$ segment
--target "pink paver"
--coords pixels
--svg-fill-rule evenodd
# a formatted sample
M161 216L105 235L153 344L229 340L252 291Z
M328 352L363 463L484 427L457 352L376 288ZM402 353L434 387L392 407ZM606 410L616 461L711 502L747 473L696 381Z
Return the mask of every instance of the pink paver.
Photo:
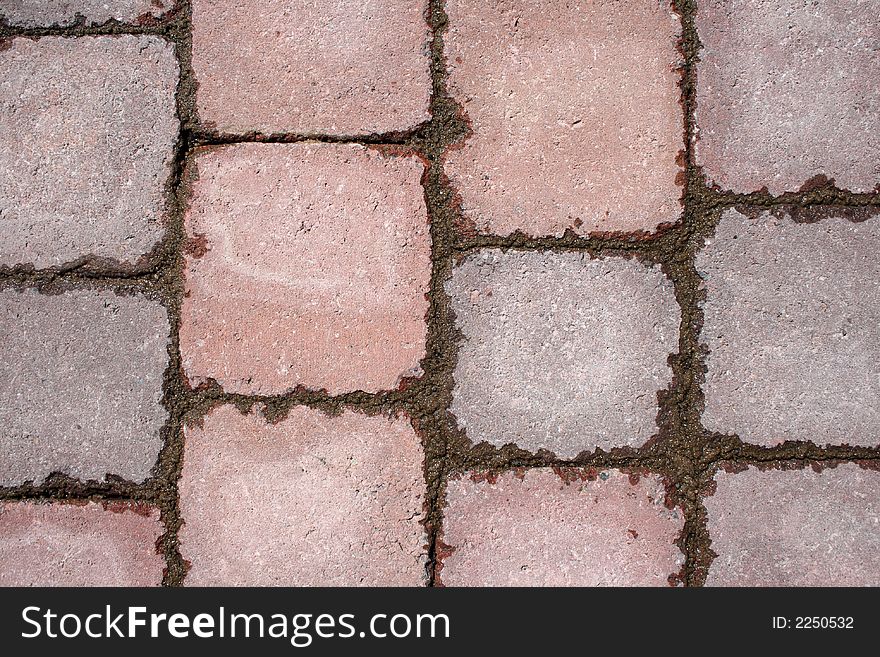
M683 116L680 104L678 40L682 26L670 3L655 0L599 1L450 0L445 4L450 22L445 40L450 92L461 103L474 131L460 148L449 153L445 169L461 197L463 212L479 231L507 235L518 230L531 235L561 235L568 227L578 233L653 230L661 223L676 221L681 214L678 155L683 149Z
M810 440L819 445L842 443L872 447L880 444L880 380L877 375L880 370L880 265L876 256L880 249L880 213L865 208L844 213L841 209L814 207L795 215L754 211L751 218L734 209L726 210L716 231L696 258L696 267L704 279L706 294L702 339L708 348L703 424L712 431L736 434L745 441L770 447L786 440Z
M157 542L164 531L157 508L141 503L67 503L3 502L0 508L0 586L156 586L161 585L165 563L157 548Z
M583 253L566 253L484 250L459 263L446 285L463 339L458 353L451 410L472 443L487 442L498 447L513 443L532 452L544 448L565 459L596 448L640 447L657 432L657 392L669 387L672 377L667 358L676 350L680 313L671 283L659 268L622 258L593 259Z
M880 579L880 473L851 464L843 464L817 473L811 469L792 471L771 470L763 472L753 467L736 474L721 471L716 475L717 491L705 499L712 550L718 555L711 565L706 584L710 586L879 586Z
M136 264L164 236L165 187L168 180L178 128L174 95L179 74L172 44L153 36L110 36L105 37L13 39L9 48L0 50L0 203L3 210L0 237L0 265L30 264L40 269L78 262L87 256L112 263Z
M271 425L257 412L246 416L230 405L214 409L199 428L187 427L183 470L179 488L183 528L179 531L182 555L191 563L186 585L264 585L414 586L425 584L426 536L421 524L425 486L422 473L423 454L419 440L406 418L367 417L350 411L334 418L304 407L294 408L286 419Z
M200 119L208 126L223 132L291 132L313 134L353 135L407 130L429 119L430 88L427 26L424 0L373 0L367 3L330 0L251 0L243 3L226 0L193 0L193 48L192 61L198 85L197 106Z
M108 290L71 290L59 295L42 295L38 291L5 289L0 296L0 485L13 486L29 481L39 484L56 471L83 480L103 480L110 474L141 483L150 476L162 445L162 430L168 415L162 403L164 373L168 365L169 323L166 310L159 302L132 295L120 295Z
M876 0L837 0L833 2L804 2L800 0L728 0L699 4L696 22L703 47L697 69L697 158L712 185L747 193L766 187L773 194L797 190L819 174L834 179L838 187L857 192L871 192L880 184L880 87L875 83L880 77L880 3Z
M593 482L581 477L561 477L550 468L540 468L521 473L508 472L493 480L462 478L448 483L443 541L453 549L443 562L442 581L447 586L665 586L681 568L685 557L674 543L684 527L682 510L665 507L666 492L658 476L641 476L634 485L629 475L614 470L602 472Z
M69 26L76 23L78 16L83 17L85 24L93 25L102 24L112 19L125 23L136 24L149 23L165 15L175 5L175 0L5 0L0 6L0 18L5 18L10 25L29 27Z
M421 375L420 361L425 351L427 293L430 274L430 240L424 196L420 181L425 166L414 156L387 156L357 145L308 144L243 144L199 152L193 163L198 177L186 223L190 241L180 339L185 373L193 385L213 378L228 392L273 395L300 386L338 393L360 389L369 392L396 388L404 377Z

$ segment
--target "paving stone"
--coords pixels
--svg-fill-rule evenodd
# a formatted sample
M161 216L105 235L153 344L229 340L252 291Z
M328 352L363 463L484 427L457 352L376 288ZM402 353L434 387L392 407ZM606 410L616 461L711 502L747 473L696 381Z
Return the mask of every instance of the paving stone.
M212 377L228 392L269 395L301 386L337 393L356 390L373 391L396 388L403 378L422 374L419 363L425 352L427 298L430 273L430 238L421 179L425 166L414 156L387 156L357 145L311 144L245 144L203 151L195 159L198 178L186 223L191 242L186 267L186 295L182 310L181 347L185 373L195 386Z
M179 72L171 44L154 36L104 36L75 38L45 37L35 40L17 37L0 55L0 201L3 229L0 239L0 266L21 264L44 268L80 262L85 256L133 265L155 246L164 234L164 190L169 174L178 127L174 96Z
M102 480L110 473L138 483L146 480L162 446L161 431L168 415L161 404L163 376L168 362L169 324L166 311L160 304L140 297L119 296L109 291L72 291L50 297L31 291L4 290L0 295L0 420L0 485L16 485L29 481L39 484L51 473L60 472L76 478Z
M348 411L334 418L304 407L294 408L286 419L269 425L258 411L245 416L232 406L221 406L206 416L202 427L187 428L180 498L184 526L179 532L182 554L191 564L186 585L234 585L337 586L424 585L427 539L422 524L425 485L422 472L423 454L419 440L406 418L369 417Z
M709 430L737 434L746 442L769 446L788 440L811 440L820 445L844 443L871 447L880 444L880 381L876 375L880 368L880 266L875 255L880 249L880 213L856 223L834 208L819 208L776 216L755 210L752 218L732 209L725 213L715 234L697 256L696 267L705 280L706 296L702 340L709 348L705 386L706 408L702 422ZM871 213L866 209L850 215L863 220Z
M474 444L484 441L499 447L511 442L527 450L547 449L562 457L573 457L582 451L623 446L640 447L656 432L657 392L669 387L672 378L667 356L676 351L680 315L671 284L659 269L624 258L593 260L583 253L524 252L488 250L471 257L458 266L446 286L463 338L454 375L455 385L451 410Z
M445 170L459 193L464 214L479 231L507 235L518 230L530 235L561 235L568 227L578 233L653 230L661 223L677 221L681 213L681 188L676 178L684 174L676 159L684 148L678 69L682 60L676 48L682 25L668 2L633 0L628 2L549 0L534 3L521 0L450 0L445 4L450 23L445 42L450 92L461 105L474 130L461 147L448 153Z
M880 183L880 86L871 82L880 79L880 0L840 0L833 2L805 2L798 0L718 0L700 3L696 23L703 47L697 69L697 158L712 185L747 193L766 187L773 194L797 190L818 175L834 179L838 187L858 192L873 192Z
M443 541L453 549L444 560L440 578L446 586L666 586L670 576L679 572L685 560L675 542L684 527L681 509L665 507L666 493L661 479L653 475L640 477L634 485L628 475L614 470L602 472L592 482L584 477L562 477L548 467L521 472L508 472L493 480L469 477L448 482Z
M5 0L0 7L0 19L4 19L11 25L26 27L69 26L75 24L80 16L87 25L103 24L112 19L123 23L140 24L149 23L163 16L173 8L174 0Z
M718 555L710 568L706 584L714 586L879 586L880 579L880 473L851 464L844 464L818 473L811 469L792 471L771 470L764 472L752 467L741 473L720 472L716 475L717 491L705 499L712 550Z
M0 504L0 577L0 586L156 586L161 585L165 563L157 548L157 542L164 531L157 509L148 505L119 502L100 504L94 502L70 503L5 502Z
M227 0L193 0L193 66L198 84L197 105L200 119L209 127L225 132L290 132L314 134L355 135L407 130L429 119L430 86L427 24L425 18L426 2L409 0L374 0L364 3L329 0L250 0L244 3Z

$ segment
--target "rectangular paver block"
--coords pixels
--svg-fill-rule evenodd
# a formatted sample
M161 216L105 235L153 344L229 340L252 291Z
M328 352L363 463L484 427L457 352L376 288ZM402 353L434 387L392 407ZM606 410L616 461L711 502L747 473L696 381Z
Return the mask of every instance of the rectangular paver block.
M149 475L162 445L161 430L168 416L162 404L162 378L168 362L169 324L165 309L158 303L139 297L117 295L110 291L71 291L55 296L9 289L0 293L0 418L0 485L15 485L30 481L40 484L50 473L60 472L76 478L103 480L108 473L142 483Z
M635 477L611 469L588 478L585 473L564 476L547 467L520 472L507 472L495 478L465 477L448 482L443 541L448 545L440 576L446 586L666 586L679 573L685 558L675 543L684 527L682 510L665 506L666 492L661 479L655 475Z
M202 151L195 158L194 169L198 178L186 223L190 244L186 267L186 293L182 313L181 342L184 370L193 385L214 378L228 393L275 394L300 386L337 393L356 390L371 392L396 388L403 378L421 374L420 362L425 352L427 294L430 274L430 237L421 179L425 165L415 156L386 156L358 145L310 144L244 144Z
M425 17L426 3L421 0L374 0L367 2L264 0L193 0L193 66L198 85L197 106L200 118L207 126L225 132L291 132L313 134L356 135L408 130L430 118L428 111L431 88L428 51L428 27Z
M425 486L422 471L423 454L419 440L406 418L368 417L348 411L334 418L304 407L294 408L286 419L270 425L258 411L246 416L230 405L213 409L200 426L187 428L183 470L179 488L183 526L179 533L182 555L191 563L186 585L261 585L416 586L425 584L426 537L422 522Z
M499 447L511 442L532 452L544 448L566 458L600 447L639 447L657 432L657 392L668 387L672 379L667 359L676 350L680 314L671 283L659 269L626 259L592 259L585 253L526 252L487 250L470 257L456 268L446 286L463 337L454 374L455 386L451 410L474 444L485 441Z
M708 513L708 525L712 549L717 555L710 568L706 584L710 586L879 586L880 579L880 472L860 468L857 464L844 464L817 472L808 468L796 471L770 470L763 472L753 467L736 474L722 471L716 475L717 491L704 500Z
M805 2L801 0L729 0L699 4L696 21L702 48L697 69L697 158L711 185L746 193L764 188L775 194L797 190L819 175L834 179L838 187L856 192L872 192L880 186L880 87L876 82L880 77L880 0L836 0L832 2Z
M157 548L157 542L164 531L157 508L141 503L110 502L64 503L22 502L0 502L0 586L156 586L161 585L165 563Z
M38 39L14 38L8 48L0 49L0 204L3 226L0 236L0 266L27 265L43 268L75 263L90 258L133 266L164 237L165 191L178 130L174 97L179 73L172 44L153 36L104 36L74 38L46 37Z
M660 223L677 221L681 213L681 166L676 162L684 148L684 127L679 88L681 58L676 48L682 26L670 3L654 0L600 1L450 0L445 5L450 20L445 45L451 95L460 102L473 130L461 148L449 152L445 168L460 195L464 214L479 231L507 235L517 230L530 235L561 235L567 228L579 233L618 231L653 231Z
M134 24L148 23L163 16L175 6L175 0L4 0L0 6L0 19L5 19L9 25L28 27L71 26L81 18L85 24L97 25L105 23L112 19L123 23Z
M705 280L706 296L702 340L708 347L703 424L712 431L737 434L746 442L769 446L788 440L810 440L819 445L842 444L873 446L880 444L880 382L876 373L880 370L880 267L876 255L880 249L880 214L866 209L845 213L840 209L816 208L791 214L752 211L749 216L731 208L725 212L715 234L697 256L696 267Z

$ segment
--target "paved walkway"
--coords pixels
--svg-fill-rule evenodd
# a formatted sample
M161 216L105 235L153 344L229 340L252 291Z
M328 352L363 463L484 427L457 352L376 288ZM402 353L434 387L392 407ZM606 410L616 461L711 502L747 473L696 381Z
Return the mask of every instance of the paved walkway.
M13 0L0 2L0 569L0 584L226 585L880 585L880 2L581 0L245 0Z

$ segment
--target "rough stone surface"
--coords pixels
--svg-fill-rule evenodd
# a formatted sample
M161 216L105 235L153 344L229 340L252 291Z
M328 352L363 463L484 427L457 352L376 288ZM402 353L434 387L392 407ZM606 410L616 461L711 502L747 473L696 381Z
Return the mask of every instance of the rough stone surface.
M195 161L198 178L186 223L190 241L180 339L185 373L194 385L212 377L227 391L254 394L281 393L298 385L338 393L360 389L368 392L396 388L402 378L422 374L419 363L425 352L427 294L430 274L430 240L421 177L425 166L414 156L388 156L353 145L303 144L244 144L200 152Z
M834 2L806 2L799 0L715 0L700 3L696 25L703 45L697 69L697 158L711 183L743 193L766 188L774 194L797 190L818 174L834 179L839 187L857 192L871 192L880 184L880 87L874 82L880 78L880 0L838 0Z
M11 25L26 27L68 26L76 23L79 14L86 24L102 24L112 19L129 24L141 24L161 17L173 8L174 0L4 0L0 5L0 19L4 19Z
M431 88L428 52L428 27L424 15L426 3L414 0L372 0L366 3L323 0L261 0L236 3L225 0L193 0L193 66L198 84L197 103L201 120L223 132L287 132L350 135L407 130L430 118L428 111Z
M79 504L69 503L3 502L0 507L0 586L156 586L161 585L165 563L157 548L157 542L163 531L158 510L143 504L112 503L105 505L92 502Z
M684 526L682 511L665 507L665 489L660 479L652 474L632 484L628 475L615 471L602 472L596 480L565 481L550 468L540 468L519 473L508 472L491 481L466 478L451 481L448 486L443 539L453 550L444 560L441 576L445 586L668 586L670 576L679 573L685 557L674 543Z
M770 447L785 440L811 440L820 445L835 443L868 446L880 445L880 381L877 376L880 366L880 267L876 255L880 250L880 213L856 224L830 208L799 212L797 224L788 214L776 218L765 212L752 219L732 209L725 213L715 235L698 255L695 265L705 280L706 294L702 339L709 349L705 386L706 408L702 423L710 430L737 434L745 441Z
M426 536L422 524L425 485L422 473L423 455L419 440L406 418L368 417L348 411L335 418L301 406L293 409L287 419L269 425L258 412L245 416L232 406L222 406L205 417L203 428L187 428L183 471L180 486L181 512L185 523L180 533L182 555L193 565L185 581L187 585L233 585L338 586L421 585L425 584Z
M717 491L705 499L712 550L718 555L711 566L706 584L712 586L879 586L880 579L880 472L863 469L854 464L845 464L816 473L811 469L793 471L760 471L753 467L738 474L719 472L716 477Z
M445 41L451 95L461 103L474 131L460 148L449 153L445 168L461 197L463 212L479 231L506 235L518 230L531 235L561 235L568 227L578 233L653 230L661 223L677 221L681 213L678 155L683 149L683 118L678 87L680 56L676 48L682 24L668 2L654 0L606 1L449 0L446 4L450 25Z
M631 259L592 260L582 253L523 252L488 250L471 257L458 266L446 286L463 338L454 377L455 387L451 409L473 443L485 441L497 446L512 442L527 450L547 449L562 457L573 457L582 451L619 446L639 447L656 432L657 392L668 387L672 377L666 358L676 350L680 315L672 287L658 267L651 268Z
M58 296L45 296L33 291L6 290L0 293L0 419L0 485L17 485L29 480L40 484L50 473L61 472L76 478L101 480L110 473L139 483L148 477L162 445L160 432L167 415L161 403L163 375L168 361L169 321L162 305L139 297L119 296L109 291L70 291Z
M39 269L73 263L87 256L133 264L152 248L164 235L164 194L178 128L174 96L179 71L171 44L151 35L106 37L13 39L9 48L0 52L0 265L31 264Z

